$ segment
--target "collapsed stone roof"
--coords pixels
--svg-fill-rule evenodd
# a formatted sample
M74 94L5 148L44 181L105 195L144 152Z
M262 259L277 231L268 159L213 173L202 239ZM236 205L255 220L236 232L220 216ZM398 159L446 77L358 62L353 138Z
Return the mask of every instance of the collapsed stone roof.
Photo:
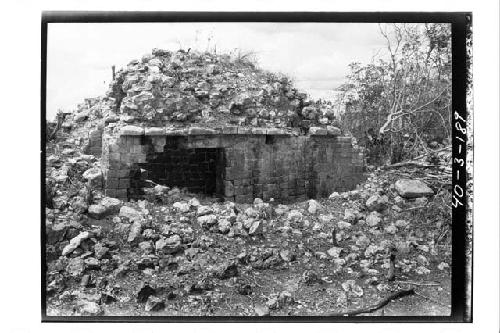
M124 68L118 71L106 96L94 99L86 99L85 103L80 105L73 118L74 122L81 123L104 118L104 124L116 123L111 127L120 128L126 125L160 126L171 126L178 127L199 126L215 128L228 125L234 125L251 127L294 128L308 129L313 126L325 127L336 123L332 108L327 103L310 100L306 94L294 88L290 79L285 76L260 69L243 57L180 50L175 52L153 48L152 53L144 55L140 60L133 60Z

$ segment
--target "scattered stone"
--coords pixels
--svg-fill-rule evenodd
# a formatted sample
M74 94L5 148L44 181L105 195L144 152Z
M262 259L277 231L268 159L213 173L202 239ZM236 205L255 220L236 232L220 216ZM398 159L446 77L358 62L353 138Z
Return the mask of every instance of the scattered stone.
M106 210L106 216L118 213L122 204L121 200L115 198L105 197L100 201L100 205L104 206Z
M427 197L420 197L415 199L415 204L419 206L427 204L428 200Z
M296 258L295 254L288 250L281 250L280 252L280 256L284 261L289 262L294 261Z
M90 186L101 187L102 185L103 175L101 169L99 168L92 168L85 171L82 176L85 179L92 185Z
M176 202L173 204L173 208L182 213L186 213L190 211L190 205L188 203L184 202Z
M142 226L141 222L137 221L136 221L134 222L133 222L130 228L129 234L127 240L129 242L134 242L141 234Z
M361 236L357 238L356 243L356 245L363 248L367 247L370 243L370 239L366 236L365 235L361 235Z
M333 192L329 197L329 199L335 199L341 196L340 195L338 192Z
M323 282L319 277L316 272L315 272L311 270L305 270L301 277L301 282L305 283L304 284L309 286L317 283L321 283Z
M344 212L344 219L349 222L352 223L356 222L358 218L359 212L356 210L347 208Z
M404 179L400 179L395 183L395 187L400 196L407 199L416 198L424 196L430 196L434 195L434 191L426 185L426 184L419 180Z
M371 227L377 226L381 221L381 218L379 213L375 211L374 211L367 215L366 220L367 225Z
M429 264L429 263L428 259L424 256L422 255L418 255L417 259L417 263L422 266L428 266Z
M102 315L104 312L100 305L95 302L85 301L81 301L80 313L83 315L88 316L95 316Z
M292 222L299 222L302 220L303 216L303 215L300 211L296 210L292 210L288 213L287 218L288 220Z
M355 280L348 280L341 284L341 285L344 291L346 292L350 292L356 296L357 297L362 297L364 293L363 288L360 286L356 284Z
M333 272L336 273L340 272L340 271L346 263L346 259L341 258L337 258L332 260L333 266Z
M248 234L251 235L259 235L263 234L263 225L262 221L258 220L256 221L254 221L249 229Z
M222 219L218 221L218 228L220 232L224 234L229 232L230 228L231 228L231 224L228 220L224 219Z
M341 221L337 222L337 228L340 230L350 229L352 226L352 224L344 221Z
M334 258L339 258L340 255L343 250L341 247L332 247L327 251L328 255L329 255Z
M150 296L147 300L145 307L145 311L152 312L154 311L155 312L163 310L165 307L165 302L161 299L155 296Z
M420 266L415 269L415 272L420 275L425 275L430 274L430 270L427 268L423 266Z
M368 210L371 211L379 211L383 210L387 206L388 202L389 201L387 196L381 196L377 194L373 195L367 200L365 204Z
M286 291L282 291L279 295L275 295L274 297L270 298L268 302L266 302L266 306L267 305L269 309L275 309L273 310L280 309L286 305L290 305L294 303L294 300L290 292Z
M153 245L151 241L142 241L144 242L140 242L138 246L141 251L142 252L148 254L153 252Z
M318 258L318 259L323 260L328 258L327 254L324 252L318 251L313 254Z
M218 278L223 280L226 279L233 277L238 276L239 272L238 271L238 266L236 262L233 262L219 266L216 270L215 274Z
M406 228L409 224L409 222L404 220L398 220L395 222L395 226L399 228Z
M308 201L308 212L311 214L316 214L319 209L321 209L321 206L316 200L312 199Z
M207 215L212 213L213 211L209 206L205 206L201 205L197 208L197 216L202 216Z
M449 268L449 264L445 263L446 262L442 262L436 267L440 270L443 270Z
M268 316L270 315L270 311L269 307L268 307L264 305L256 305L254 308L254 310L257 316Z
M118 301L117 298L110 294L105 292L104 292L102 293L101 294L101 299L100 297L101 304L109 304L114 303Z
M384 228L384 231L390 234L395 234L397 231L397 229L395 225L393 224L390 225Z
M211 227L217 223L217 219L216 215L212 214L208 215L199 216L197 219L197 220L201 227L209 228Z
M101 219L105 217L107 213L107 209L103 205L97 204L92 204L94 205L90 205L88 209L88 215L92 218L97 219Z
M135 209L127 206L123 206L120 208L119 215L120 217L124 217L133 222L134 221L142 221L143 217L142 213L141 213Z
M84 259L80 258L81 257L78 257L70 259L66 267L66 272L68 272L71 276L76 277L80 275L84 272L85 268L85 266Z
M79 247L82 241L89 238L91 234L87 231L83 231L85 232L82 232L77 236L71 239L69 245L65 246L62 252L62 255L65 256L69 254Z
M200 202L197 198L193 198L189 200L188 205L191 207L195 207L195 208L200 206Z
M137 302L140 303L145 303L148 299L150 296L154 296L156 293L155 289L153 289L150 285L144 283L140 286L139 291L137 294Z
M170 237L166 238L163 237L156 241L155 246L156 250L161 250L163 253L168 254L172 254L177 252L182 249L182 240L180 236L176 234Z

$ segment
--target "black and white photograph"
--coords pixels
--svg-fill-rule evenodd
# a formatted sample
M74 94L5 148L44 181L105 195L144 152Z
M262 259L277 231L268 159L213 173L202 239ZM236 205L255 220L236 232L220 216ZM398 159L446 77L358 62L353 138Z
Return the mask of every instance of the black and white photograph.
M233 13L122 13L44 12L42 16L42 142L41 273L42 321L211 321L376 321L470 322L472 318L472 169L473 140L472 79L472 13L307 13Z

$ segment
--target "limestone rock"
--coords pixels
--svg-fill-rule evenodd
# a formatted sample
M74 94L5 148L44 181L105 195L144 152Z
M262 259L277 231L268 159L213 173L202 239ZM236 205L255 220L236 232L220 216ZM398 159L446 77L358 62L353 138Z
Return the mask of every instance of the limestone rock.
M130 228L129 234L127 240L129 242L133 242L141 235L142 225L140 222L141 221L136 221L134 222L133 222Z
M92 204L94 205L90 205L88 209L88 215L91 217L95 219L101 219L105 217L107 212L107 208L102 205L98 204Z
M174 253L178 251L182 248L182 241L180 236L177 234L167 238L160 238L155 244L156 250L162 250L165 254L169 254Z
M263 225L262 221L259 220L255 220L249 229L248 234L251 235L258 235L263 233Z
M319 211L318 210L322 208L321 206L316 200L312 199L308 201L308 212L311 214L315 214Z
M211 214L213 211L209 206L201 205L197 207L197 215L200 216Z
M174 208L178 211L182 213L186 213L189 212L190 208L190 205L188 203L182 202L176 202L173 204L173 208Z
M395 188L401 197L408 199L434 195L434 191L421 181L419 180L401 179L395 182Z
M99 187L102 186L103 175L101 169L99 168L92 168L85 171L82 176L85 179L93 186Z
M264 305L256 305L254 308L254 310L257 316L268 316L270 315L270 311L268 307Z
M66 272L70 274L71 276L76 277L80 275L84 272L85 268L85 264L84 259L80 258L81 257L78 257L70 259L66 267Z
M100 305L95 302L87 301L83 301L80 308L80 313L85 316L95 316L103 314L103 310Z
M296 210L292 210L288 213L287 218L288 220L292 222L299 222L302 220L303 216L303 215L300 211Z
M100 201L100 205L104 206L106 210L106 215L109 215L118 213L122 204L121 200L115 198L105 197Z
M375 211L373 212L371 212L366 218L366 222L368 226L372 227L376 226L381 222L381 218L379 213Z
M124 217L129 219L129 221L140 221L144 218L143 217L142 213L141 213L135 209L127 206L123 206L120 208L119 215L120 217Z
M381 196L377 194L376 194L374 195L373 195L367 200L365 204L368 210L371 211L380 211L384 209L387 206L388 202L388 197L384 195L385 196Z
M344 219L348 222L353 223L357 221L359 213L358 211L354 209L346 208L344 212Z
M337 227L339 230L350 229L352 226L352 224L344 221L341 221L337 222Z
M161 299L155 296L150 296L147 301L145 307L145 311L151 312L154 311L154 312L163 310L165 307L165 302Z
M83 231L85 232L82 232L77 236L70 240L70 243L66 246L64 248L62 252L63 257L64 256L71 253L72 252L79 246L83 240L89 238L91 234L87 231Z
M231 224L228 220L224 219L222 219L218 221L218 228L220 232L224 234L225 233L229 232L230 228L231 228Z
M207 215L199 216L197 219L198 223L203 227L209 228L217 223L217 219L216 215L212 214Z
M327 252L331 257L335 258L339 258L340 255L343 250L342 248L338 247L331 247Z

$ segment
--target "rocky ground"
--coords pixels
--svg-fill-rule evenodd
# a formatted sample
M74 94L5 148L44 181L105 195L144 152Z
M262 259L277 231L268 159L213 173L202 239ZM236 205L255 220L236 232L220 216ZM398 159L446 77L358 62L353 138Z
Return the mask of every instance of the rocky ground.
M283 205L258 199L252 204L233 204L158 185L140 202L125 202L105 197L89 185L94 177L85 172L99 163L95 157L81 154L76 148L66 147L47 157L46 259L47 297L47 315L52 316L64 315L203 316L286 316L341 315L347 311L369 307L396 291L413 288L415 293L391 302L382 308L361 315L450 315L451 241L451 214L449 189L444 167L404 166L392 169L374 169L367 173L367 180L355 190L343 193L334 193L328 198ZM404 180L413 178L415 184Z
M360 309L360 315L450 315L451 213L449 187L450 152L441 152L428 161L368 170L365 182L354 191L333 194L328 198L283 205L258 199L252 204L234 204L160 185L152 187L142 202L125 202L103 196L100 160L91 154L91 137L97 129L116 130L126 125L137 125L185 127L191 123L211 127L228 125L307 129L313 126L337 126L331 104L312 100L296 89L287 77L260 70L243 56L231 56L180 50L175 52L156 49L117 72L107 96L87 99L73 112L60 113L57 124L49 122L47 129L45 240L47 295L46 309L49 316L65 315L208 316L344 315ZM412 290L409 294L379 308L374 305L400 290Z

